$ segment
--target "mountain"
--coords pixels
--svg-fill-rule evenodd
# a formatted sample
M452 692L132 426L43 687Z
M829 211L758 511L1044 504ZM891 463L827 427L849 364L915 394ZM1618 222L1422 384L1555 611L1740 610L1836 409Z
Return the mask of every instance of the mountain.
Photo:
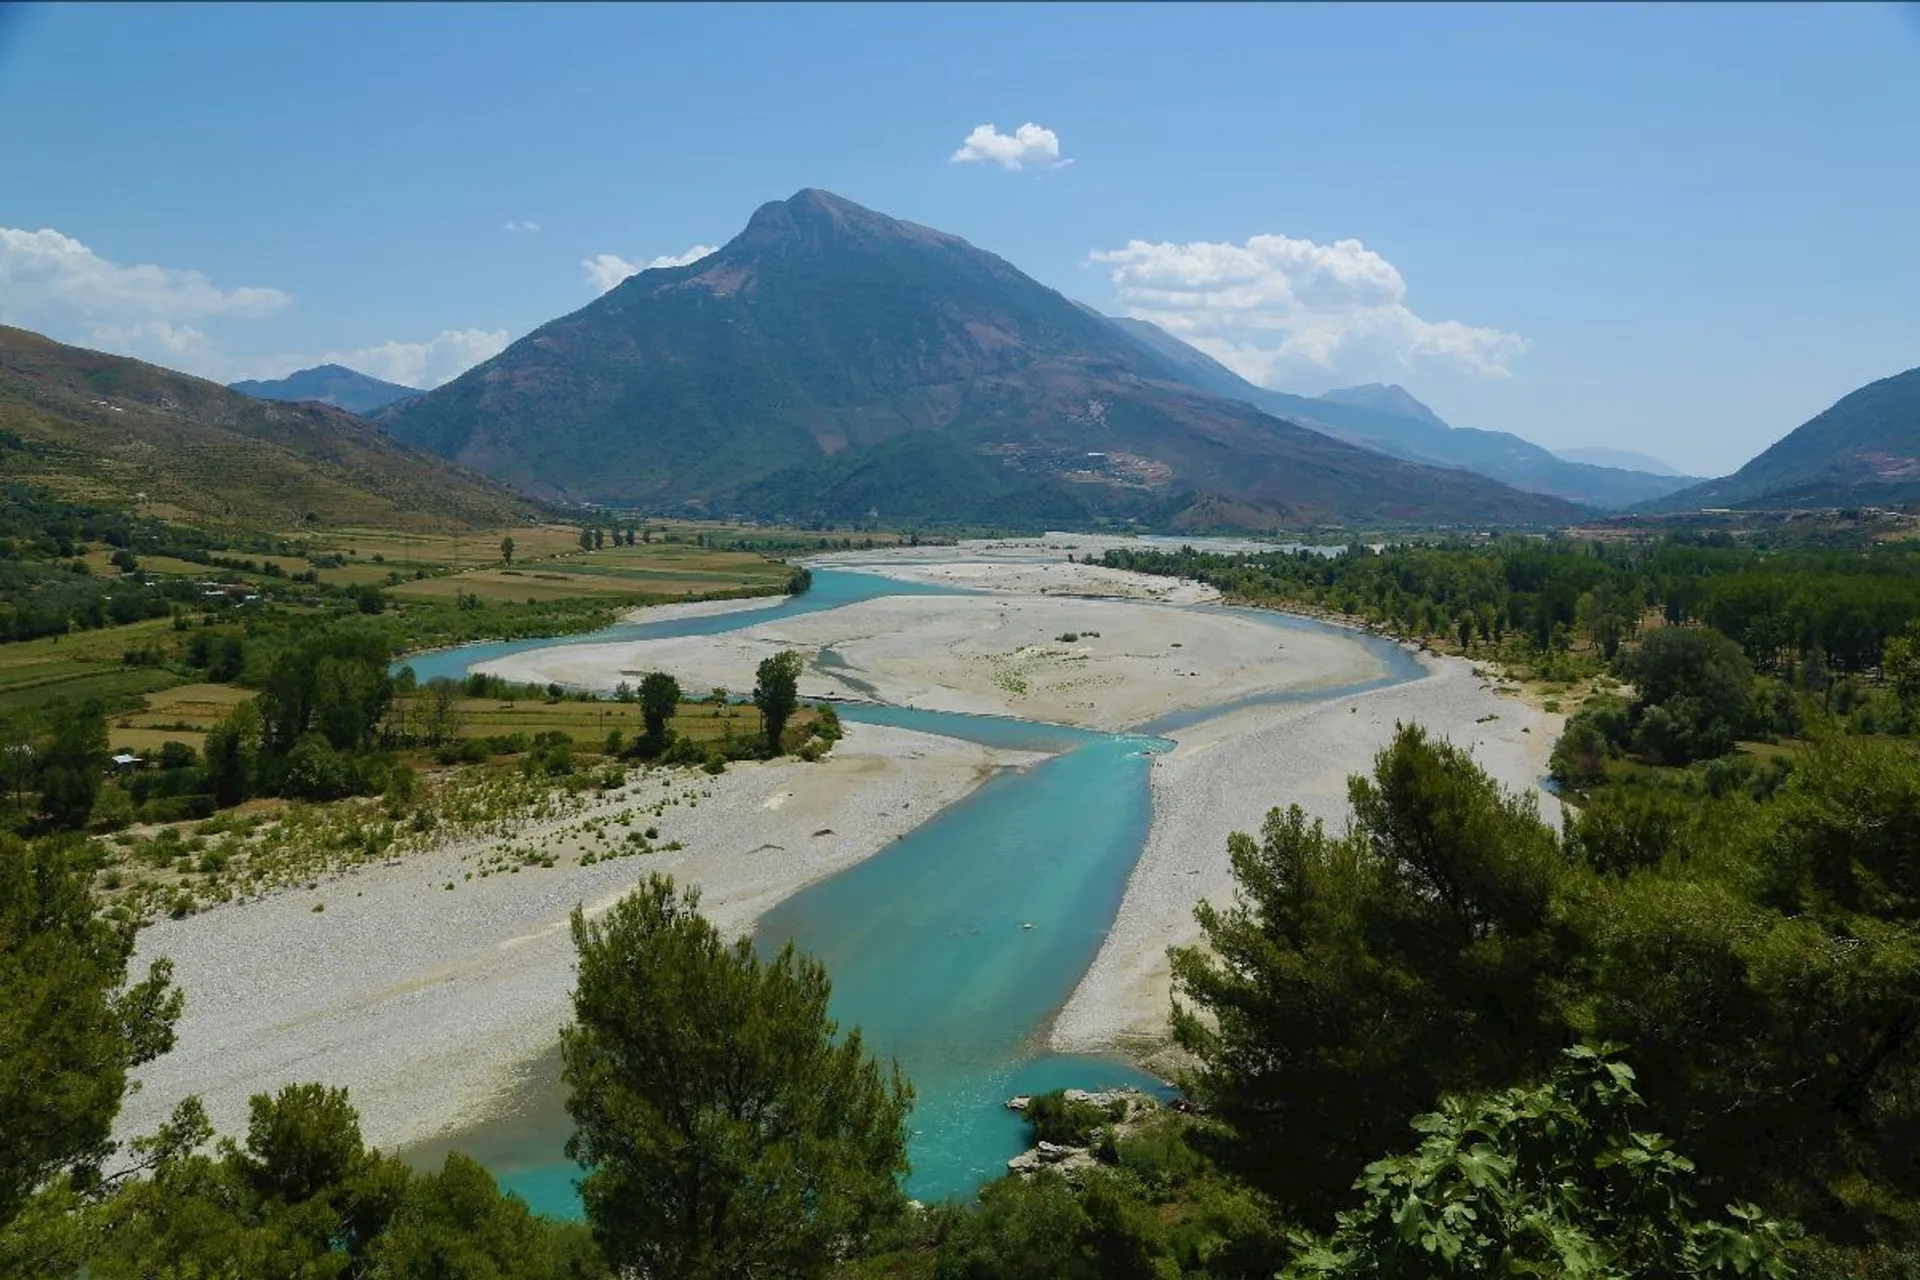
M358 414L365 414L400 400L420 394L418 389L384 381L337 364L327 364L294 372L281 379L266 381L247 380L230 384L229 389L258 398L277 401L312 401L331 405Z
M1664 477L1682 477L1682 472L1664 461L1644 453L1604 447L1582 447L1553 450L1556 455L1566 461L1604 467L1637 471Z
M1192 386L1168 358L961 238L879 214L825 192L811 190L760 207L737 238L697 263L640 272L575 313L548 323L449 384L377 412L376 420L396 436L545 496L768 518L1024 524L1134 520L1168 526L1281 528L1336 522L1553 523L1579 517L1575 507L1458 472L1435 472L1378 456Z
M1522 490L1604 508L1623 508L1669 493L1696 481L1695 477L1673 477L1567 461L1511 433L1452 427L1401 387L1376 384L1341 390L1310 399L1257 386L1152 323L1126 317L1102 317L1115 329L1158 358L1175 378L1207 393L1247 402L1271 414L1377 452L1421 464L1468 470Z
M1649 506L1649 510L1678 511L1715 507L1762 508L1905 505L1920 500L1920 367L1858 388L1780 440L1731 476L1699 484Z
M46 485L71 497L115 505L140 500L157 516L289 533L305 525L427 527L438 524L495 525L516 522L532 512L529 504L494 481L402 445L362 419L330 406L264 402L201 379L121 357L64 345L28 331L0 326L0 474Z
M1373 383L1350 388L1331 390L1317 397L1321 401L1356 406L1446 429L1451 427L1422 402L1398 385Z

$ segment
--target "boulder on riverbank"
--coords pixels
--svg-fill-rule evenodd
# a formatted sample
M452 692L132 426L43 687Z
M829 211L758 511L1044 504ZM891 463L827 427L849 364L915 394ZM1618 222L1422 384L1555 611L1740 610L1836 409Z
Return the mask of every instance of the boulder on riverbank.
M1161 1110L1161 1104L1153 1097L1135 1088L1119 1088L1101 1091L1069 1089L1053 1095L1017 1096L1006 1101L1007 1108L1027 1116L1034 1126L1036 1136L1049 1133L1058 1139L1071 1129L1075 1140L1057 1141L1043 1136L1032 1149L1010 1160L1007 1166L1009 1173L1027 1178L1042 1169L1054 1169L1075 1182L1083 1170L1098 1164L1095 1149L1134 1132Z

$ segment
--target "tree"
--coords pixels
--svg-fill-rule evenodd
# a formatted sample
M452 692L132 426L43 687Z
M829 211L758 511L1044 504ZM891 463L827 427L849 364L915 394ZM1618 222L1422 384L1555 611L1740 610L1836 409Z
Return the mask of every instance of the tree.
M654 755L664 750L667 744L668 722L676 713L681 693L676 678L660 671L644 676L639 688L639 695L648 748Z
M1195 911L1208 945L1174 952L1175 1036L1200 1062L1193 1090L1233 1132L1219 1153L1229 1167L1309 1220L1326 1221L1347 1175L1446 1091L1498 1087L1547 1062L1565 1040L1550 998L1572 948L1548 910L1562 855L1529 799L1506 793L1459 748L1430 740L1418 726L1403 726L1376 759L1373 776L1349 782L1354 814L1350 832L1334 838L1297 808L1269 812L1259 842L1237 833L1229 844L1239 895L1230 910L1203 903Z
M107 728L100 704L91 700L80 705L56 704L49 715L54 728L47 746L40 756L41 808L55 828L77 829L85 826L100 791L109 751Z
M1779 1278L1793 1274L1783 1227L1752 1206L1729 1206L1731 1222L1697 1221L1686 1189L1694 1168L1659 1135L1635 1130L1632 1113L1641 1105L1628 1066L1578 1046L1548 1084L1513 1089L1476 1101L1447 1097L1437 1113L1420 1116L1412 1126L1424 1136L1415 1152L1370 1163L1354 1186L1366 1196L1360 1207L1340 1214L1338 1229L1328 1238L1296 1237L1299 1254L1280 1280L1480 1277L1518 1275L1582 1276L1596 1280L1733 1275Z
M567 1107L577 1126L567 1151L587 1172L580 1188L594 1236L617 1273L705 1280L822 1276L837 1254L857 1251L873 1226L900 1209L910 1091L895 1066L889 1073L868 1056L857 1028L841 1036L827 1013L830 985L822 965L787 948L763 963L746 937L729 947L697 910L697 892L677 893L671 880L657 874L595 921L576 908L571 927L579 958L573 1024L562 1032L563 1077L572 1091Z
M591 529L583 527L580 531L578 540L582 551L590 551L594 549L594 534Z
M143 980L128 987L127 969L134 945L133 925L110 922L94 913L86 864L77 848L48 840L29 845L0 836L0 1135L0 1230L13 1220L35 1190L59 1178L90 1184L114 1146L109 1138L129 1071L170 1048L183 997L170 983L170 963L156 960Z
M604 530L599 527L595 527L592 531L592 549L597 550L602 549L604 545Z
M510 566L512 564L515 550L515 542L511 535L503 538L500 544L500 552L503 563Z
M369 1252L375 1274L441 1280L510 1280L607 1274L586 1230L579 1225L542 1222L519 1198L501 1194L492 1176L477 1162L457 1152L449 1152L440 1171L413 1179L389 1229L373 1245Z
M426 709L423 731L429 743L439 745L458 739L462 729L462 718L459 706L460 685L452 679L443 677L429 682L426 693Z
M764 719L766 752L769 757L781 755L781 742L785 727L798 705L798 680L804 666L800 653L788 650L764 660L758 665L752 699Z
M254 784L255 772L261 737L260 717L253 698L237 704L229 715L209 730L203 749L209 782L217 803L223 806L237 805L249 795Z
M106 1280L140 1280L156 1274L190 1276L368 1276L370 1255L404 1201L410 1178L404 1163L366 1147L346 1091L313 1084L294 1084L251 1098L244 1142L222 1141L215 1157L194 1151L210 1136L203 1124L165 1143L149 1177L123 1186L101 1206L98 1243L87 1260L89 1272ZM155 1272L161 1259L172 1269Z
M1637 696L1631 709L1635 748L1661 762L1680 764L1724 754L1751 718L1753 672L1739 645L1718 632L1702 627L1664 627L1647 636L1622 663L1623 672L1636 686Z
M308 732L319 732L336 751L354 750L368 745L393 696L390 644L379 633L343 625L311 637L280 655L273 665L258 700L263 729L261 747L271 755L285 755Z
M1882 651L1882 668L1885 678L1893 690L1910 729L1920 728L1920 623L1915 623L1903 634L1887 640Z

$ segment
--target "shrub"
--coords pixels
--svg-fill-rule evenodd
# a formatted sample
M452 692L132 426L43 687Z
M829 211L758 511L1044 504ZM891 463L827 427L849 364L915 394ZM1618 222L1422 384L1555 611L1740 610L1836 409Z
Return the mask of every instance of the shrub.
M1124 1103L1103 1107L1084 1100L1068 1098L1064 1091L1056 1091L1032 1097L1024 1114L1035 1141L1083 1147L1090 1146L1098 1129L1125 1115Z

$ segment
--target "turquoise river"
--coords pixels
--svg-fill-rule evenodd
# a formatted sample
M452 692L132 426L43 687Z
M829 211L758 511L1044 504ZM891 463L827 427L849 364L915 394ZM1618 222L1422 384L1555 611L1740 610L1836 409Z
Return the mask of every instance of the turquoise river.
M789 898L763 917L754 936L764 952L791 942L824 961L833 980L833 1013L843 1026L859 1025L876 1054L897 1058L915 1087L908 1192L923 1200L968 1195L1023 1148L1023 1124L1003 1106L1009 1096L1064 1087L1164 1086L1122 1061L1047 1053L1045 1031L1096 955L1121 902L1130 871L1144 848L1151 817L1148 778L1152 755L1173 745L1162 734L1251 703L1319 701L1417 677L1421 669L1409 653L1389 642L1342 631L1385 662L1387 674L1362 684L1302 693L1281 692L1174 715L1118 735L1011 719L867 704L842 704L843 720L883 724L998 746L1055 753L1030 768L1002 773L877 854ZM952 593L948 590L843 570L815 569L811 592L762 609L616 626L582 637L473 645L408 658L419 679L463 675L474 663L548 645L714 634L888 595ZM519 1113L461 1138L459 1145L493 1168L502 1183L543 1213L578 1217L577 1170L560 1152L570 1127L560 1105L556 1054L540 1064L541 1081ZM1324 624L1262 610L1237 611L1280 629L1321 629Z

